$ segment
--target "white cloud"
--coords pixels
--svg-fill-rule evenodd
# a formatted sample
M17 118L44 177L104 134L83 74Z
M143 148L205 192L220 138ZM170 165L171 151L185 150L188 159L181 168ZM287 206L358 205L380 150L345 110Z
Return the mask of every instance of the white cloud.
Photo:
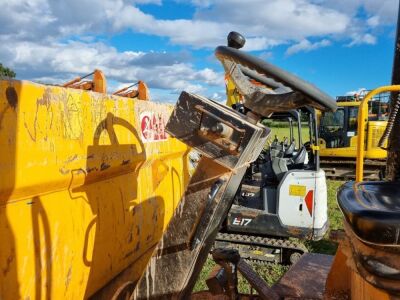
M268 0L250 0L246 1L232 0L219 1L215 0L194 0L190 2L196 7L196 12L192 18L182 19L160 19L142 11L138 5L146 3L162 4L161 0L72 0L68 1L46 0L10 0L2 6L0 13L0 34L14 35L32 40L64 37L74 35L84 35L120 31L131 29L135 31L169 38L172 43L196 47L212 47L226 43L226 34L232 30L240 31L248 37L247 50L263 50L279 44L306 39L311 37L336 36L349 39L355 30L361 36L381 24L394 23L397 6L397 0L374 1L370 0ZM356 15L361 6L370 14L368 19L362 20Z
M353 34L352 38L352 42L347 45L350 47L357 45L365 44L372 45L376 44L376 37L368 33L364 34Z
M373 16L367 19L367 24L371 27L377 27L380 23L380 17L378 15L374 15L376 16Z
M285 41L281 40L267 39L269 38L261 37L251 37L246 39L246 43L244 47L243 46L243 50L248 51L254 51L267 49L285 43Z
M270 51L264 51L266 52L262 52L257 56L263 60L269 60L273 59L273 53Z
M269 1L257 0L247 1L227 0L225 1L208 1L206 6L199 4L194 19L177 19L173 20L157 19L151 15L145 13L137 7L131 6L125 7L112 24L115 29L131 28L136 31L161 36L168 36L172 43L197 47L214 47L219 44L226 44L226 34L233 29L248 36L246 50L261 50L284 43L291 39L300 39L310 36L320 36L330 34L343 33L349 25L351 20L344 14L331 9L316 5L308 1L298 0L273 0Z
M344 13L352 18L356 18L360 8L364 10L371 17L376 16L385 24L392 24L396 22L397 12L399 4L399 0L350 0L315 0L314 2L318 3Z
M33 42L22 42L8 43L10 47L6 49L0 49L0 57L9 56L8 66L18 70L19 76L49 83L60 83L81 74L89 73L96 68L103 70L106 75L107 79L116 81L115 87L122 83L134 82L140 79L146 81L150 87L175 91L185 90L198 93L205 89L204 85L215 86L223 86L223 74L208 68L197 70L186 60L185 56L178 53L154 52L137 52L129 51L119 52L114 48L101 43L87 43L71 41L66 43L54 43L45 45Z
M366 93L364 92L368 90L365 88L359 88L359 89L351 91L346 92L346 95L351 96L355 95L355 94L359 95L364 93Z
M326 47L331 45L330 41L326 39L313 43L306 39L303 39L302 41L289 47L286 52L286 55L292 55L299 52L307 52L315 50L319 48Z

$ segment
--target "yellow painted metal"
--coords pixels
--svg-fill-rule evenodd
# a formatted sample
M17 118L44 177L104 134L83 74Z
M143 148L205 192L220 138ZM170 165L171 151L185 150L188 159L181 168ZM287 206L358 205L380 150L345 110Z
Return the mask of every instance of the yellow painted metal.
M346 102L337 102L337 106L340 107L355 107L360 105L362 103L359 101L350 101Z
M385 159L387 156L387 151L378 147L378 143L381 136L382 136L383 132L387 125L387 121L367 121L367 134L366 147L364 151L364 158L371 159ZM324 140L320 138L319 140L320 152L320 157L334 157L355 158L357 155L357 148L358 134L350 138L350 147L331 148L327 148ZM359 107L362 102L358 101L352 102L338 102L338 107ZM359 128L357 130L359 133Z
M240 103L242 97L239 93L236 88L236 86L233 82L229 77L227 74L225 78L226 91L227 99L226 104L228 107L232 107L232 105Z
M74 89L45 86L22 81L0 81L0 299L82 299L90 296L128 266L133 266L132 280L138 279L146 264L144 258L148 259L174 212L189 180L187 158L188 148L177 140L166 136L163 132L163 127L172 110L172 106Z
M365 152L365 127L368 120L368 102L376 95L385 92L389 92L400 91L400 85L393 85L391 86L386 86L380 87L368 93L362 101L359 107L358 116L358 136L357 147L356 178L356 182L359 182L363 180L363 176L364 166L363 167Z
M387 156L387 151L378 147L376 140L379 139L382 134L382 130L386 125L388 121L375 121L380 124L374 126L370 120L367 127L368 131L366 145L367 147L364 151L364 158L371 159L385 159ZM349 147L333 148L327 148L324 140L319 138L319 144L320 152L322 157L336 157L355 158L357 155L357 145L358 135L351 138Z

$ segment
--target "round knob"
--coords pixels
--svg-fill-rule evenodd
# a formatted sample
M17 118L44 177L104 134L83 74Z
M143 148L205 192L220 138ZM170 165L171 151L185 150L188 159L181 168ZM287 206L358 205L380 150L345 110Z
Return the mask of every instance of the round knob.
M244 36L237 32L233 31L229 33L227 37L228 45L230 47L238 49L242 48L245 44L246 40L244 37Z

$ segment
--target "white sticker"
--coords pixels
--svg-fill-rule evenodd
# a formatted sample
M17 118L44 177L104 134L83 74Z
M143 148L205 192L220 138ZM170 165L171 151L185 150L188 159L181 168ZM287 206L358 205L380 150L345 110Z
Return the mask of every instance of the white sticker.
M347 137L351 137L355 136L355 132L347 132Z
M168 136L165 130L166 123L166 119L162 113L146 112L148 111L140 113L141 133L142 140L145 142L153 142L167 140Z

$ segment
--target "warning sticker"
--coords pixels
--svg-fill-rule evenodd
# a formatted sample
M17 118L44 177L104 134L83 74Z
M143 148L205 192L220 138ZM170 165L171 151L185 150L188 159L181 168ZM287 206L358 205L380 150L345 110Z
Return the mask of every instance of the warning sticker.
M306 186L300 185L289 185L289 195L294 196L302 196L302 197L306 195Z
M166 123L166 119L162 113L148 112L140 112L141 132L142 140L145 142L153 142L167 140L168 136L165 130Z

